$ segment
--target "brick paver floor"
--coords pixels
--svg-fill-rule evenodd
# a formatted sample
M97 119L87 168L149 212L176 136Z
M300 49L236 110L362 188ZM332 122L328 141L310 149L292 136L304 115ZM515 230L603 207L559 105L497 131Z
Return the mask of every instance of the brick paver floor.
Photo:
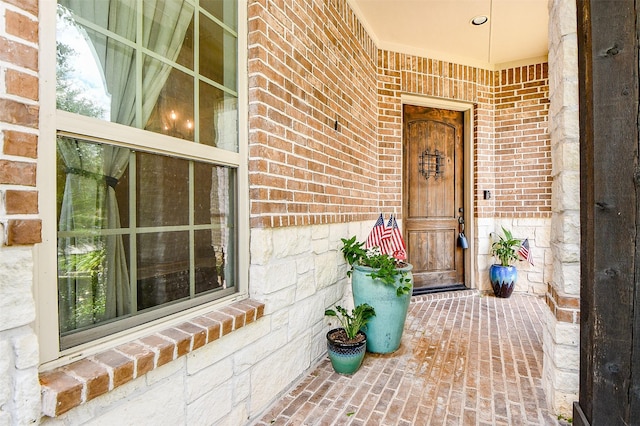
M323 359L314 370L271 407L255 425L521 425L558 425L556 417L549 412L542 386L542 352L543 300L535 296L515 293L507 300L468 291L413 296L401 346L395 353L385 355L367 354L360 370L350 377L334 373L328 358Z

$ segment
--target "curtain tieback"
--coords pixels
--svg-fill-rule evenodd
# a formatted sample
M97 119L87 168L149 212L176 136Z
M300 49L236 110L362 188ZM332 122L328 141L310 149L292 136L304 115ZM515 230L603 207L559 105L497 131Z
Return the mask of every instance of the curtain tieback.
M87 178L92 179L98 182L104 182L108 186L115 190L115 188L118 182L117 178L111 176L107 176L96 173L90 172L82 169L66 167L66 174L73 174L81 176Z

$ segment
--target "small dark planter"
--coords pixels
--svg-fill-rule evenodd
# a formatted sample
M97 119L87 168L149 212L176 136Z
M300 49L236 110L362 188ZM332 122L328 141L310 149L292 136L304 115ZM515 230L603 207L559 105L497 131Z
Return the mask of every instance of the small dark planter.
M489 274L490 272L490 279L495 296L502 298L508 298L512 294L517 278L517 270L515 266L503 266L496 264L490 266Z
M366 334L360 330L355 338L360 339L356 342L346 342L340 341L346 337L346 334L342 328L331 329L327 334L327 347L330 360L335 371L340 374L350 375L356 372L362 364L366 351Z

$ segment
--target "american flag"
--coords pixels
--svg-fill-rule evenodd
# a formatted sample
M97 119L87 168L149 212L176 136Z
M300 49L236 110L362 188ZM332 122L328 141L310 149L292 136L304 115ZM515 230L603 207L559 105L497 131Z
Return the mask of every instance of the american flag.
M368 248L374 247L376 246L380 248L381 253L388 254L391 250L391 241L392 231L390 227L385 226L384 221L382 213L381 213L366 241L365 247Z
M518 251L518 255L524 259L522 260L526 260L532 265L534 265L529 243L527 238L522 242Z
M393 214L390 218L387 227L391 229L391 236L392 254L396 259L401 260L406 260L407 256L405 243L403 239L401 231Z

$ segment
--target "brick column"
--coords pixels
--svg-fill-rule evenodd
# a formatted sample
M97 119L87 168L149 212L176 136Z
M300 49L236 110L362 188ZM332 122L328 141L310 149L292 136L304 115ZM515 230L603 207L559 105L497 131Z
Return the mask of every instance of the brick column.
M553 189L551 240L551 248L553 256L553 277L547 288L546 300L549 308L544 328L544 364L543 384L549 401L558 413L571 417L573 401L577 400L579 380L579 333L580 257L579 138L577 40L576 6L574 0L550 0L549 21L550 106Z
M35 320L35 305L32 291L33 281L33 245L41 241L41 224L38 214L38 194L36 190L36 168L39 116L38 85L38 0L9 0L0 2L0 424L27 424L37 422L40 417L40 388L37 369L39 360L37 338L30 325Z

